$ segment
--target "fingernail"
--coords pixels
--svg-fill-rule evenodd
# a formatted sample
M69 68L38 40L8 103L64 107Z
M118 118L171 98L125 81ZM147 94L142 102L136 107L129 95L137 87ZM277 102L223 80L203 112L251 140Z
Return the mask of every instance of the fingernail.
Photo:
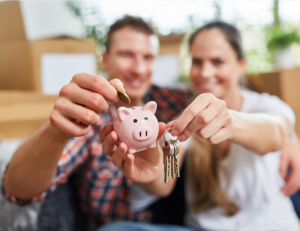
M119 80L120 81L116 81L116 84L123 87L123 82Z
M121 143L118 148L119 152L123 152L124 148Z
M182 136L181 134L178 138L178 140L182 142L186 140L186 136L182 134Z
M178 131L176 130L172 130L171 133L172 136L177 136L178 135Z

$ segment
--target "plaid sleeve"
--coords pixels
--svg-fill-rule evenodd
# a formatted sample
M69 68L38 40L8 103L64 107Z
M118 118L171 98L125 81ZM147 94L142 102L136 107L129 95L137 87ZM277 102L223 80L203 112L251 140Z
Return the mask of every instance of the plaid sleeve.
M52 182L48 189L41 194L33 198L28 200L24 200L14 197L12 194L5 190L4 185L5 178L6 172L3 174L1 188L2 195L10 202L21 206L41 201L48 196L61 184L65 183L67 180L69 175L88 158L90 151L90 145L93 141L98 135L98 132L95 136L95 132L99 131L103 121L101 119L97 125L92 126L88 134L84 136L80 137L72 137L66 146L58 163L56 174L52 181Z
M191 103L193 95L192 90L187 87L183 86L178 88L169 88L165 87L163 88L153 85L152 86L144 98L144 102L146 103L150 101L154 101L157 103L157 107L156 116L159 121L167 123L173 120L177 116Z

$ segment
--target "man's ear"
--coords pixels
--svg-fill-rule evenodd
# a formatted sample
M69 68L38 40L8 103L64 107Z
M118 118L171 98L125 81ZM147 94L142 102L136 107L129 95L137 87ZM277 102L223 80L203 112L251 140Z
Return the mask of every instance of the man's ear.
M109 55L106 50L102 55L102 67L106 72L108 68L108 55Z

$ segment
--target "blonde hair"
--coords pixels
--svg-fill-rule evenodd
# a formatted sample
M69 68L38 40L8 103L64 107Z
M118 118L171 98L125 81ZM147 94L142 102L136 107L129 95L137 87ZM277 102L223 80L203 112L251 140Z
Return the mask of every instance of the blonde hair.
M228 199L226 194L221 188L219 180L219 166L221 158L221 154L217 150L216 145L212 145L206 140L202 139L195 135L192 135L192 143L188 153L187 162L187 169L188 183L192 192L193 197L188 206L191 212L199 213L208 209L215 206L218 206L225 210L226 214L230 216L234 215L239 209L237 205L233 202Z

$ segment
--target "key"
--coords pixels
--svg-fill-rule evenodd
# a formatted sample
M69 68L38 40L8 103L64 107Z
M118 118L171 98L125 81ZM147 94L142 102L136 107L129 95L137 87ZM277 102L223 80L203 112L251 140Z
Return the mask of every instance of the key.
M173 143L174 147L174 153L173 157L174 165L174 170L175 174L173 175L177 175L175 176L180 177L179 168L177 155L179 154L179 145L177 141L172 140L169 142Z
M163 148L163 153L164 157L163 155L164 172L164 181L167 185L168 181L168 173L167 173L168 171L167 166L168 166L167 162L168 156L170 152L170 146L168 141L165 141L162 146Z
M170 130L172 128L170 128L166 130L164 135L163 136L163 142L162 146L164 155L163 159L164 169L164 179L165 183L168 183L168 178L170 175L171 173L172 178L175 179L175 176L180 177L179 170L178 160L177 156L179 153L179 145L177 139L175 140L169 139L171 140L166 140L165 138L166 132Z
M171 161L171 155L168 155L167 160L167 177L170 176Z
M175 159L174 161L176 146L174 145L176 145L174 141L172 139L170 142L170 148L172 148L172 151L170 150L172 165L172 169L171 173L172 179L175 179L175 172L176 174L175 170L176 172L175 165ZM171 145L172 143L172 147Z
M179 145L180 144L176 143L176 151L174 156L175 166L175 170L176 168L175 172L178 178L179 176L180 178L180 173L178 159L177 155L179 154Z

